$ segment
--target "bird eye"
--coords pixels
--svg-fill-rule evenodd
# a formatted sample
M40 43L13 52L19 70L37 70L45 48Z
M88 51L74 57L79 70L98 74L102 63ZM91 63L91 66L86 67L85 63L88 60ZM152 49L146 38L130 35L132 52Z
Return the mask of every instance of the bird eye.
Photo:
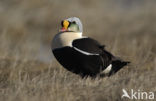
M71 23L76 24L76 22L74 21Z

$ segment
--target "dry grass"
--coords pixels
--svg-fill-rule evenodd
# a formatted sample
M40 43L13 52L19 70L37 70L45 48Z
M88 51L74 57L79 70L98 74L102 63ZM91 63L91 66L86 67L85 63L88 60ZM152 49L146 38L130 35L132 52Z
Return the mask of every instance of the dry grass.
M155 1L149 0L136 1L132 0L119 0L118 2L114 0L107 1L107 0L100 1L88 0L73 1L73 0L64 1L56 0L11 0L13 1L5 0L1 0L0 3L0 100L3 101L123 101L133 101L126 99L121 99L122 89L124 88L129 91L131 89L145 91L152 91L156 93L156 42L156 13ZM100 78L93 80L89 78L84 79L63 69L53 58L50 48L50 43L52 38L58 31L60 20L71 16L75 16L80 17L84 25L84 34L88 36L93 37L106 45L108 50L126 60L130 60L132 64L124 68L112 77Z

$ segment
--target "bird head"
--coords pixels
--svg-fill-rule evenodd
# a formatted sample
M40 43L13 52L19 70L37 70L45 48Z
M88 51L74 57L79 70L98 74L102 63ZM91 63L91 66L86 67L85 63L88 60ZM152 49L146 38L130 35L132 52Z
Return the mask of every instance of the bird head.
M63 32L67 31L78 32L82 32L82 24L79 18L75 17L71 17L71 18L66 19L61 22L62 27L60 31Z

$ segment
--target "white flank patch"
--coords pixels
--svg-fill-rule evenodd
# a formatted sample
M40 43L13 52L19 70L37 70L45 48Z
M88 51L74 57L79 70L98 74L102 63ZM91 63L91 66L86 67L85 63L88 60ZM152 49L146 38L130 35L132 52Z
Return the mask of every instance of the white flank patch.
M98 55L100 54L95 54L84 51L79 49L75 47L73 47L74 49L86 55Z
M101 73L104 74L102 73L106 74L110 72L112 68L112 64L111 64Z

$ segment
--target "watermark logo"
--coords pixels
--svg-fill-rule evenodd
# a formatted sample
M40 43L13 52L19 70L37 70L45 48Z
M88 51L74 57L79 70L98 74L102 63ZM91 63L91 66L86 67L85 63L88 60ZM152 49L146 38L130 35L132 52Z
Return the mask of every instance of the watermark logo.
M139 90L136 91L132 89L128 92L124 89L122 89L123 94L122 94L121 98L135 99L141 100L139 99L143 100L144 99L147 100L145 99L149 100L153 100L154 98L154 92L147 92Z

